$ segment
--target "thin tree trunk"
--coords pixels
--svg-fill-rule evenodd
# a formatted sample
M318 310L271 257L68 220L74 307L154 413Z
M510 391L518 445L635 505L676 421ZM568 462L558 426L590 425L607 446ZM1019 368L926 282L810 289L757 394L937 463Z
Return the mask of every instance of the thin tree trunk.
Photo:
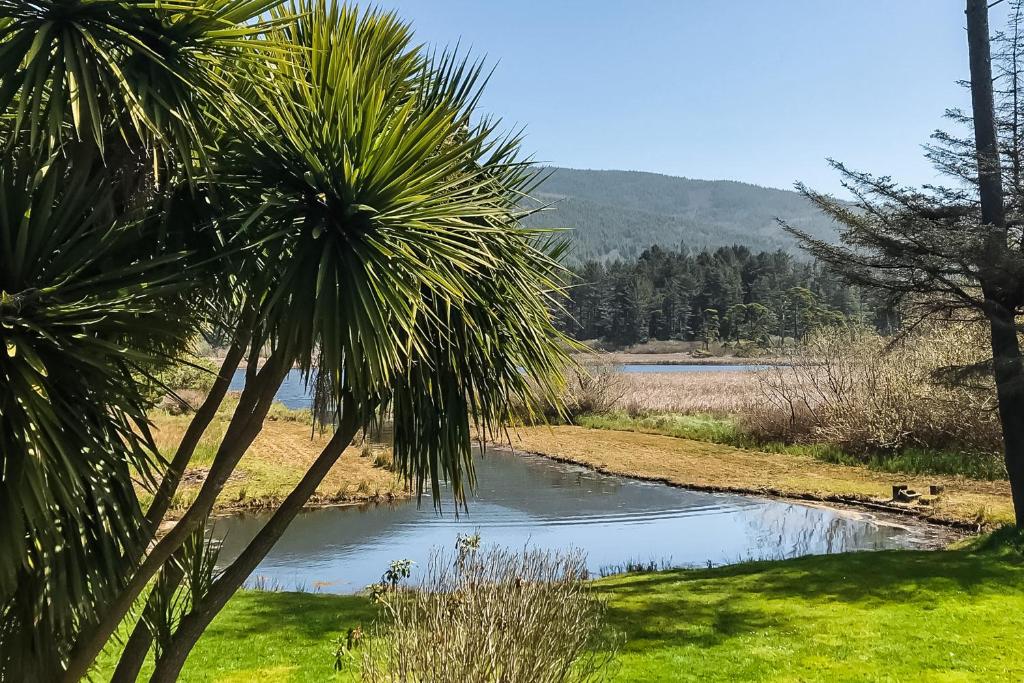
M216 379L201 407L197 410L183 436L146 513L146 520L154 534L163 519L177 490L180 480L202 437L223 402L234 374L245 354L250 337L249 331L241 331L227 351Z
M152 634L143 619L139 618L121 654L116 668L109 683L135 683L151 647L153 640ZM171 583L176 586L181 582L182 574L180 567L168 562L163 571L172 571ZM144 610L151 608L151 604L155 604L158 598L155 587L147 599ZM181 549L175 555L180 558Z
M983 225L989 225L993 237L989 242L989 250L1006 250L1005 219L999 150L995 117L991 64L987 0L967 0L967 27L970 69L973 119L978 170L979 190Z
M305 504L356 434L358 426L350 401L346 401L341 420L334 435L296 487L247 547L214 583L206 597L182 619L172 641L164 650L150 679L150 683L173 683L178 677L187 657L206 628L275 544Z
M146 514L146 519L150 529L150 538L154 537L177 491L182 476L203 435L223 402L235 372L244 356L251 338L250 319L246 320L240 327L222 362L218 375L202 405L196 412L180 442ZM132 683L136 681L152 642L152 636L141 619L136 625L122 652L110 683ZM138 561L138 556L132 562Z
M967 0L967 24L973 116L977 161L982 224L988 227L986 243L986 272L980 277L985 298L985 311L990 323L994 376L1004 444L1004 454L1014 505L1016 526L1024 528L1024 385L1024 374L1015 318L1017 285L1010 276L1011 271L1003 266L1009 246L1007 236L998 140L994 107L987 0Z
M134 572L125 587L106 610L98 624L84 633L72 652L63 680L67 683L76 683L86 675L90 667L150 581L165 563L193 532L204 524L224 484L262 428L264 419L279 387L290 368L290 364L283 359L272 355L254 378L252 385L246 386L206 479L195 500L180 520L153 548Z
M119 659L118 664L111 678L109 683L135 683L151 647L152 643L152 634L141 619L136 624L129 639L126 643Z

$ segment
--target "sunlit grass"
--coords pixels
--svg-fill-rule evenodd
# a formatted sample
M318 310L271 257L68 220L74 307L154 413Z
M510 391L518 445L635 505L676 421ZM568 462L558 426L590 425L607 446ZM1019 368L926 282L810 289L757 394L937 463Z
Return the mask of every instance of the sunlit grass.
M271 406L261 432L225 485L216 505L222 509L257 508L274 506L293 489L330 437L330 433L314 428L310 411L292 409L276 403ZM391 471L374 465L373 459L361 458L359 448L349 448L318 488L312 499L313 504L387 499L405 495L404 485ZM185 473L185 478L172 502L172 512L185 509L194 501L207 470L213 462L237 403L237 397L229 395L201 439ZM172 414L157 410L150 414L154 436L164 459L172 457L193 416ZM141 493L143 504L148 503L148 494Z
M679 570L614 577L597 582L609 602L608 622L626 636L613 681L696 681L1024 680L1024 665L1017 636L1024 627L1024 557L1003 538L989 539L946 551L894 551L846 554L744 564L708 570ZM368 599L359 597L243 591L234 597L201 640L184 668L182 682L269 681L356 681L355 672L334 672L333 641L354 626L368 626L375 612ZM98 678L107 679L116 660L111 652L101 662Z
M621 411L598 415L585 415L577 418L577 423L581 426L593 428L638 431L731 445L738 445L741 435L734 420L705 414L655 413L632 417Z
M652 413L633 417L620 411L610 413L580 416L576 421L579 425L592 428L650 433L734 446L740 448L752 448L769 452L808 456L828 463L865 466L876 471L917 475L956 475L985 480L1001 480L1006 478L1005 466L1000 454L948 450L905 448L900 451L853 454L834 444L823 443L801 444L790 444L774 441L761 441L743 430L741 423L735 418L704 414Z

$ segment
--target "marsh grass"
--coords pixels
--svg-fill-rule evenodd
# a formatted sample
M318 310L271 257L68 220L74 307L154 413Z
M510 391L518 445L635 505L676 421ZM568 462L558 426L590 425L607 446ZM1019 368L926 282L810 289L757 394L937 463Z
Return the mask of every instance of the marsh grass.
M758 382L752 371L738 371L642 373L623 373L624 392L612 407L634 413L678 413L692 415L706 414L720 416L740 414L751 410L758 401Z
M808 455L830 463L867 466L880 471L914 474L960 475L990 481L1007 477L1001 454L1001 439L992 388L984 373L968 382L949 382L950 368L974 365L983 356L976 329L968 327L924 330L896 344L864 330L822 329L789 362L757 371L650 373L622 374L618 382L624 389L608 409L577 415L573 423L583 426L660 434L773 452Z
M592 428L613 429L644 432L730 445L740 445L744 440L733 419L704 414L656 413L641 415L635 417L623 412L612 412L606 414L580 416L579 425Z

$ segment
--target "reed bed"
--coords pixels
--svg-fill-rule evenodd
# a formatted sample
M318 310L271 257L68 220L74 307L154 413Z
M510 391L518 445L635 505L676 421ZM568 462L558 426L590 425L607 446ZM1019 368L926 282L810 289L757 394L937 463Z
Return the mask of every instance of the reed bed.
M757 375L751 371L694 371L689 372L639 373L622 373L623 392L613 406L631 415L659 412L724 416L740 414L752 410L759 399Z

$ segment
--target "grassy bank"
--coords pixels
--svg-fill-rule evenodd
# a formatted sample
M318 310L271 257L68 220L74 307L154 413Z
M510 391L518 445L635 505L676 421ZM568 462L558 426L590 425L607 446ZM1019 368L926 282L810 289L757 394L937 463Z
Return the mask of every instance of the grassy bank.
M626 636L614 681L718 681L1021 680L1024 670L1017 635L1024 626L1024 557L1004 546L927 552L896 551L811 557L779 562L761 562L701 571L672 571L611 577L597 583L609 601L609 625ZM307 594L243 592L233 598L194 651L180 679L187 682L299 681L355 681L353 674L333 672L332 641L352 626L369 624L374 611L366 598ZM113 656L104 660L100 678L113 667Z
M262 508L276 505L291 492L331 436L313 430L308 411L295 411L275 403L260 433L225 486L217 504L219 511ZM311 500L312 505L390 499L407 495L393 473L382 465L381 450L354 445L346 450L319 487ZM190 505L202 483L230 419L233 401L226 401L198 447L174 503L172 514ZM163 411L154 411L150 416L158 446L166 458L172 455L191 419L190 415L173 415Z
M634 416L619 411L604 414L579 416L575 422L584 427L658 434L771 452L810 456L825 462L848 465L862 465L874 470L897 474L926 475L961 475L971 478L996 481L1007 478L1002 455L996 453L976 453L930 449L905 448L895 452L854 455L833 444L791 444L759 441L743 431L735 418L707 414L651 413Z
M978 480L955 476L890 474L859 466L831 463L802 453L772 452L739 448L723 444L664 435L569 426L519 428L512 438L517 449L538 453L588 466L602 471L696 488L884 505L891 498L891 486L897 482L919 491L927 491L930 483L945 486L945 492L936 498L926 497L919 503L894 507L939 522L991 525L1012 521L1012 506L1007 482ZM698 424L692 429L705 429Z

